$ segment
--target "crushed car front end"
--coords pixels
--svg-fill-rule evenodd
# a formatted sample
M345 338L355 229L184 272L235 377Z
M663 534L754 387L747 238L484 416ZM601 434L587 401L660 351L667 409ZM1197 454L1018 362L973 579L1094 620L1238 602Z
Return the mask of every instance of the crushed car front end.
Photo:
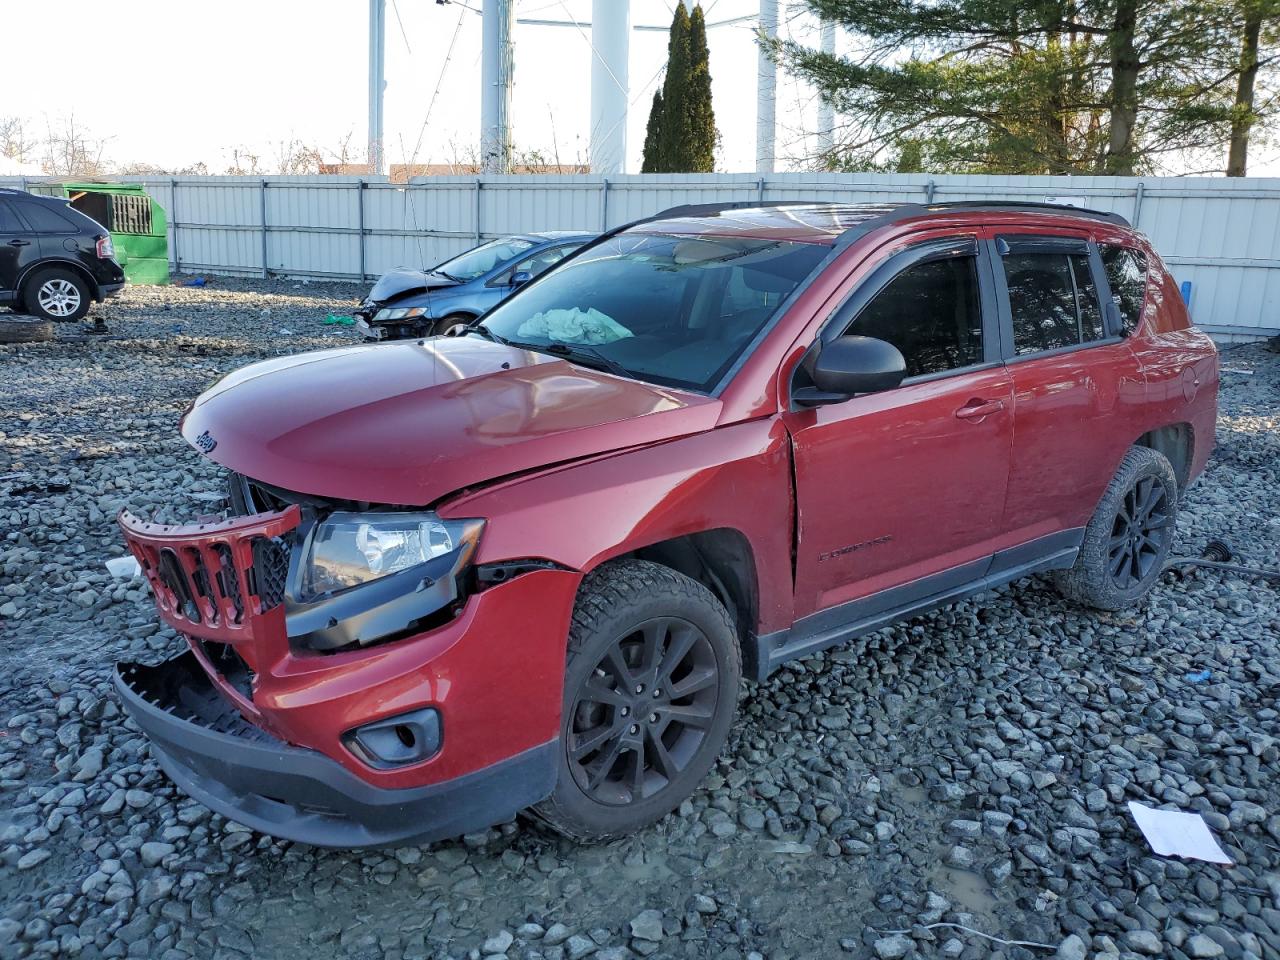
M127 543L151 587L161 618L185 638L188 649L160 665L119 664L115 684L122 703L150 739L156 760L179 786L217 812L262 832L314 845L351 847L432 841L487 827L546 797L554 785L559 708L555 679L563 668L563 645L578 575L558 568L532 569L510 579L488 576L472 564L484 523L296 495L232 475L232 517L212 522L161 526L124 513L118 519Z

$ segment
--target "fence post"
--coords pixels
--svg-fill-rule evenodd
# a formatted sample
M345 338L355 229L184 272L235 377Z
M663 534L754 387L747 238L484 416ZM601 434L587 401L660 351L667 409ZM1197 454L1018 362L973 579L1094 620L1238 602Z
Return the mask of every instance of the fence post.
M765 191L765 179L762 177L757 179L757 203L764 203Z
M480 244L482 235L481 224L481 192L483 184L481 178L477 177L475 183L475 206L474 213L475 225L475 243Z
M1135 191L1135 196L1133 217L1131 225L1136 229L1138 227L1145 191L1145 181L1141 180L1137 184Z
M359 279L362 284L365 280L366 276L365 220L365 210L364 195L366 184L364 180L360 179L357 185L359 244Z
M926 201L926 205L932 205L936 189L936 185L934 180L931 177L924 186Z
M178 237L179 226L177 197L178 191L176 178L170 178L170 198L169 221L172 237L172 249L174 268L174 273L181 273L180 258L180 251Z
M608 204L610 183L608 177L602 178L601 207L601 221L600 225L602 233L608 230Z
M262 272L262 279L269 279L268 258L268 229L266 191L269 184L265 178L260 181L261 240Z

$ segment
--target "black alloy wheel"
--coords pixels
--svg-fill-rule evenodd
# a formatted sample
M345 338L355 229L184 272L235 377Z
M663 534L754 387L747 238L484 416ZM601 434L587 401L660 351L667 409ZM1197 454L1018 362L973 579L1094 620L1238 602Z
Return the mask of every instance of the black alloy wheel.
M573 777L584 793L603 804L624 805L652 796L677 779L703 744L715 718L719 684L719 670L714 650L705 633L689 621L674 617L653 617L610 644L574 700L568 752Z
M1147 476L1140 479L1123 497L1113 525L1108 552L1108 571L1118 587L1127 590L1141 583L1166 553L1172 525L1168 507L1168 492L1155 476Z
M567 644L555 787L547 798L530 809L529 814L563 835L582 841L606 840L630 834L668 815L698 788L727 742L737 707L742 671L737 629L727 609L705 585L671 568L649 561L630 558L612 561L588 573L579 588Z

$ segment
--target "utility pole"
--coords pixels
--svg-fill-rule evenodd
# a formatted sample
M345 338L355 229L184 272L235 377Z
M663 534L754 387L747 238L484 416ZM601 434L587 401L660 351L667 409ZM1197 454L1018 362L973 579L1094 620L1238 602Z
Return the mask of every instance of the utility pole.
M769 174L774 172L775 149L776 101L776 65L764 45L776 39L778 20L778 0L759 0L758 28L760 37L760 46L758 52L756 146L756 173Z
M818 109L818 145L819 155L824 158L828 157L834 147L834 108L826 98L820 98ZM835 56L835 25L833 21L823 20L821 24L820 44L821 52L829 56Z
M514 25L514 6L511 0L483 0L482 16L481 167L483 173L502 174L510 172L512 153L510 113L513 60L512 34Z
M380 175L385 173L383 108L385 84L385 0L369 0L368 115L368 131L367 157L370 173Z
M626 127L629 92L628 72L630 24L630 0L593 0L591 30L592 43L590 164L592 172L606 176L625 173L626 157Z

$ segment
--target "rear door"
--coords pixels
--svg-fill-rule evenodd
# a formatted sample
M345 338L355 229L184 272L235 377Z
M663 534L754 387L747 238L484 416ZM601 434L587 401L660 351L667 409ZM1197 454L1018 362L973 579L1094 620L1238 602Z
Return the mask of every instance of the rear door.
M792 410L784 416L793 438L797 506L796 617L852 603L834 615L849 620L880 612L859 601L891 588L914 583L929 595L977 578L986 572L1002 516L1013 434L1011 381L1000 359L997 315L985 255L976 237L953 237L914 244L888 259L836 310L821 335L824 340L847 333L873 337L893 343L905 355L908 377L898 388L811 409ZM887 595L891 606L912 599L899 593Z
M1055 537L1066 545L1082 531L1126 450L1138 437L1131 435L1144 395L1143 379L1121 328L1118 309L1103 309L1111 297L1097 247L1084 232L1056 231L1052 235L1003 233L991 240L1007 365L1013 381L1013 451L1003 524L1013 544Z
M16 297L18 280L24 269L39 257L38 240L17 216L13 205L7 199L0 199L0 299L11 301Z

